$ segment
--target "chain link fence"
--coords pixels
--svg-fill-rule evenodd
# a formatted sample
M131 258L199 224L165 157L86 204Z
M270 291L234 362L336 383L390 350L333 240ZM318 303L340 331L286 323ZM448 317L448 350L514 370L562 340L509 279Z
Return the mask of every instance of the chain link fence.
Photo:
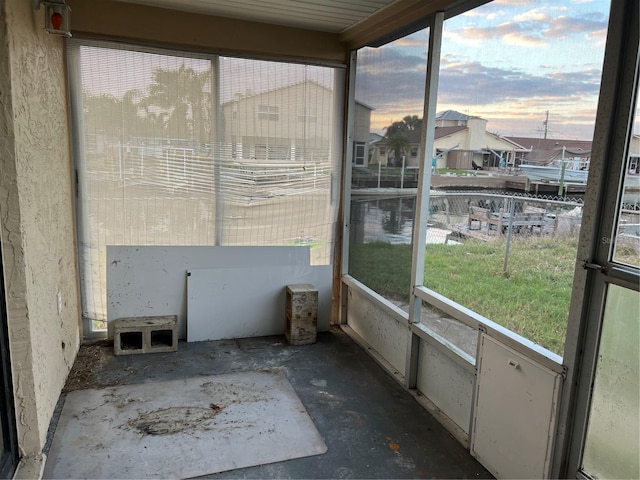
M463 240L467 238L474 238L482 240L490 240L509 234L514 238L524 238L533 236L560 237L578 237L582 216L582 199L565 198L554 196L528 196L520 194L455 192L431 192L427 236L427 243L438 243L430 235L442 236L442 230L447 231L448 240Z

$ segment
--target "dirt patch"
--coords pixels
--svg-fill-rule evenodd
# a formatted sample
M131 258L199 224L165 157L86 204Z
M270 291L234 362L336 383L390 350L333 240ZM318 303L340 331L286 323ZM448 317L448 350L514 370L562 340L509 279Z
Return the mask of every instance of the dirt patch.
M63 392L93 388L106 386L96 380L96 371L102 365L106 358L112 356L112 342L106 340L90 345L82 346L79 351L73 366L70 372L64 387Z
M196 428L204 422L212 418L224 408L215 404L211 404L209 408L199 407L174 407L163 409L141 414L137 417L128 421L126 426L137 430L141 433L147 435L168 435Z

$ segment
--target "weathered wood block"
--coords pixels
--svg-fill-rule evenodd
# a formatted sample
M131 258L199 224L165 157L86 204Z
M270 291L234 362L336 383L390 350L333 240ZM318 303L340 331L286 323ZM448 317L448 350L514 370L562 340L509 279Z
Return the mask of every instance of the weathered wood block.
M286 286L286 306L285 310L286 322L285 336L289 344L294 345L303 345L315 343L317 335L318 295L318 291L312 284L296 284Z
M157 316L121 318L114 321L114 355L120 355L168 352L173 352L177 351L178 342L177 339L177 316Z

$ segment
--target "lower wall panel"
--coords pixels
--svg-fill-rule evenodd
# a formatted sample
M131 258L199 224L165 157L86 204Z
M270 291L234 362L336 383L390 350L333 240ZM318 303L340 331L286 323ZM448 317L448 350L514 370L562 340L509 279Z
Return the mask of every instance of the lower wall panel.
M420 393L426 397L463 431L468 435L471 416L472 400L474 385L474 374L463 368L448 357L442 354L427 342L421 339L419 353L417 387Z
M400 373L405 376L405 366L409 331L406 319L399 322L387 312L353 289L349 289L348 308L348 325L380 355Z

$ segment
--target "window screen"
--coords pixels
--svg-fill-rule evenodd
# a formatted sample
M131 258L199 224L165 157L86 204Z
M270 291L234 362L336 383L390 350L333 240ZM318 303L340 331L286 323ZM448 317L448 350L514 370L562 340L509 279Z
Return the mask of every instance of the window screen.
M165 51L136 49L120 45L72 40L69 44L69 63L76 138L76 163L78 171L79 243L84 316L98 329L106 319L106 245L311 245L312 264L330 264L337 204L338 158L335 143L336 120L335 69L324 67L213 56L197 56Z

